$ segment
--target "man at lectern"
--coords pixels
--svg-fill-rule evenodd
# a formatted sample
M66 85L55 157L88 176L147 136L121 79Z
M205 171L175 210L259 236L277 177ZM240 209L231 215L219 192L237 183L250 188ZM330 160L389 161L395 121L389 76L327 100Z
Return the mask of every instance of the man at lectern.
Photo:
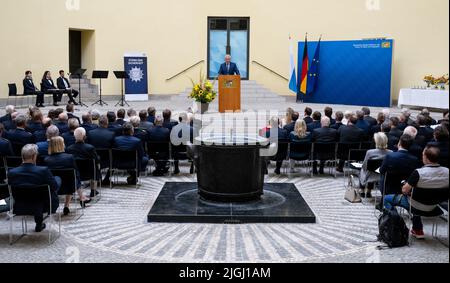
M221 75L240 75L239 69L235 63L231 62L231 55L226 55L225 58L225 63L223 63L220 67L218 74Z

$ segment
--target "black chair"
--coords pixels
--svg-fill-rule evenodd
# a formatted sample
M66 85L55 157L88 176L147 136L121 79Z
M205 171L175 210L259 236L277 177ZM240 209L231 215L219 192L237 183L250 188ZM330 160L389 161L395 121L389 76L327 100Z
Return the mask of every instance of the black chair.
M112 149L112 158L111 177L113 177L117 171L134 171L135 173L136 180L138 180L140 175L140 169L141 162L139 161L138 150L128 151L116 149ZM111 179L110 185L111 190L114 182L113 181ZM138 188L138 182L136 182L136 188Z
M17 87L15 83L10 83L12 84L8 84L8 88L9 90L7 104L10 104L10 98L13 97L14 97L14 105L17 105L17 100L18 94Z
M0 200L6 199L10 197L9 189L8 184L4 183L0 184Z
M362 168L362 165L365 159L366 153L367 155L367 150L363 149L350 149L348 153L347 159L346 162L346 166L344 169L344 181L346 186L349 182L345 182L347 174L348 173L349 178L350 178L354 179L356 174L354 173L356 172L360 172ZM358 164L361 166L356 166L354 165Z
M23 148L26 144L18 143L12 143L11 145L13 150L14 156L21 156L21 152Z
M319 143L315 142L317 143L313 143L312 154L312 161L321 161L329 163L331 163L331 166L336 167L337 165L337 158L336 153L337 147L336 143ZM336 179L336 172L335 170L334 176ZM332 170L330 166L330 175Z
M61 178L61 186L59 192L58 190L58 195L62 196L63 195L73 195L73 199L75 207L77 206L77 199L76 197L78 189L77 171L74 169L50 169L51 173L55 176ZM75 210L75 221L79 220L84 214L84 206L81 206L82 213L78 216L78 209Z
M146 144L146 150L149 157L155 161L155 167L157 163L162 163L167 164L168 162L170 166L170 161L172 158L172 145L170 141L148 141Z
M98 203L101 197L101 173L99 168L100 164L97 163L95 159L76 159L76 164L79 172L80 180L80 181L85 182L90 182L91 190L95 190L95 184L100 183L100 186L98 190L100 194L96 196L95 199Z
M376 145L375 145L374 141L364 141L362 142L361 143L361 149L369 150L374 149L375 149Z
M284 161L288 161L289 151L290 142L286 140L279 140L277 144L277 150L276 154L272 157L269 159L272 161L278 162L282 162L282 166Z
M444 213L440 206L444 202L449 202L449 187L445 188L429 188L425 189L421 188L413 188L411 195L410 205L409 212L410 220L412 220L413 215L423 217L430 218L434 218L432 233L433 238L437 239L440 241L438 237L438 226L436 220L441 217ZM448 223L448 213L447 215L447 225ZM417 203L422 204L417 206ZM447 228L447 232L449 232L448 227ZM448 243L446 245L448 248ZM448 240L448 234L447 237Z
M7 171L10 171L8 170L13 169L21 166L23 162L22 158L17 156L8 156L4 158L4 163Z
M100 160L100 169L102 170L106 169L110 170L112 166L111 163L111 149L103 148L96 148L97 155L99 156Z
M43 186L35 187L14 187L10 186L9 189L11 197L11 206L9 214L10 227L9 240L11 245L18 241L22 238L27 235L27 217L42 213L47 215L43 220L49 219L48 236L49 244L54 243L59 237L61 233L61 214L57 212L58 218L58 232L56 236L52 238L52 234L51 229L54 223L54 220L52 216L52 194L49 186L45 185ZM18 216L22 217L22 235L17 239L13 241L13 234L14 218Z
M7 157L1 156L0 157L0 183L5 181L7 176L7 170L5 158Z
M171 147L171 156L173 160L170 160L171 163L182 161L189 161L191 164L191 169L190 171L192 175L193 173L194 165L193 161L189 158L188 153L187 146L183 144L176 146L172 144Z
M294 160L296 162L307 162L307 166L310 168L310 174L312 173L311 164L310 159L311 161L312 147L312 142L292 141L290 143L289 154L289 158L290 160Z

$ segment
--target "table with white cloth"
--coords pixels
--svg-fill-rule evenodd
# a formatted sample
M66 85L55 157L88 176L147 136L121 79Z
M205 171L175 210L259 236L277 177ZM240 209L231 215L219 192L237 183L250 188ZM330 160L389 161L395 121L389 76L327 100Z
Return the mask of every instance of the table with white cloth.
M434 108L437 109L449 109L449 90L441 90L419 89L401 89L400 92L398 105L401 108L405 106Z

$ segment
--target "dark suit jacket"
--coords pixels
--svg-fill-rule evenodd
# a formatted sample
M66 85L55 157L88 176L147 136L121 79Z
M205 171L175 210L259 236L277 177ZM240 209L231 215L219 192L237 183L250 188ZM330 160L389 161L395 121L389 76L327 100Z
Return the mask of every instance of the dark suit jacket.
M240 73L238 68L236 64L232 62L230 62L230 66L229 71L226 64L227 63L223 63L220 67L218 74L221 75L240 75Z
M406 180L412 174L414 170L421 167L421 162L414 156L407 151L401 149L400 151L389 153L385 158L380 169L380 173L383 175L381 184L383 187L384 180L384 176L387 172L392 173L399 174ZM401 180L395 180L387 180L385 191L388 194L397 194L401 192Z
M155 116L149 116L147 119L147 121L153 124L154 124L155 118Z
M49 156L45 157L44 161L50 170L55 169L74 169L76 172L76 180L77 184L76 188L81 188L81 183L78 169L76 165L75 159L73 155L65 153L57 153ZM60 195L66 195L74 193L72 183L66 187L63 185L58 193Z
M2 124L7 121L11 121L12 119L11 115L9 114L6 115L1 117L0 118L0 123L2 123Z
M390 136L393 136L398 138L399 140L402 135L403 135L403 131L398 128L392 128L389 133Z
M289 141L289 137L290 133L288 134L286 130L281 128L278 128L278 141ZM266 133L266 138L271 138L271 130L269 129Z
M115 148L120 150L124 150L128 151L137 150L139 159L140 161L145 155L145 153L142 141L140 139L133 136L120 136L115 138Z
M55 126L59 129L60 135L62 135L67 132L70 131L70 130L67 123L65 122L64 122L59 121L55 123Z
M164 121L163 126L164 127L170 130L171 131L173 127L174 127L179 124L177 123L179 122L172 120L168 121Z
M313 122L313 119L310 117L305 117L304 120L307 125Z
M321 122L319 121L314 121L311 123L307 124L307 131L313 133L315 129L317 129L321 128Z
M77 159L87 159L91 160L93 159L97 161L99 163L100 159L96 152L95 147L89 144L79 142L72 145L67 148L67 153L71 154Z
M419 144L424 147L425 145L433 140L434 136L434 131L432 128L428 127L420 127L418 130L417 139Z
M65 132L62 136L64 139L65 147L67 148L72 145L75 144L76 140L74 136L74 132L68 131L70 132Z
M33 134L37 131L43 130L44 128L42 123L40 122L36 122L30 121L27 125L26 130L27 128L27 131Z
M59 188L55 178L47 167L43 167L37 166L33 164L23 164L19 167L10 170L8 174L8 182L12 187L17 186L29 187L31 188L36 186L49 185L52 192L52 209L54 213L58 209L59 203L57 192ZM25 210L34 209L37 214L45 212L45 208L48 208L48 202L44 203L37 203L31 206L27 205L27 207L15 207L16 210Z
M36 88L33 81L25 78L23 81L24 93L26 95L32 94L36 93Z
M93 130L88 133L88 143L92 145L96 148L99 149L99 148L104 149L109 149L113 148L114 144L115 134L114 132L104 128L99 127L99 128Z
M3 122L2 123L6 131L8 131L16 129L16 126L14 121L10 120L6 120Z
M41 83L42 89L41 89L44 93L48 91L48 90L52 90L57 89L57 88L54 83L53 80L48 81L50 80L43 79Z
M338 138L338 131L334 129L330 128L318 128L320 129L315 129L313 132L313 142L327 143L332 142L336 142Z
M4 157L9 156L14 156L13 150L11 145L10 141L7 140L3 138L0 138L0 156Z
M111 124L108 126L108 130L109 130L114 133L116 137L121 136L123 134L123 130L122 126L115 124Z
M64 84L64 82L65 80L68 86L68 88L72 88L71 87L69 80L66 78L59 77L57 80L57 85L58 89L60 89L65 90L66 88Z
M98 128L99 126L95 124L83 124L80 126L86 130L86 133L88 133L93 130Z
M117 119L114 123L110 124L116 127L121 127L127 122L123 119Z
M18 128L17 129L11 130L6 133L6 138L13 144L23 144L23 145L36 143L35 142L34 136L30 133L22 129Z
M336 123L332 125L331 126L332 129L339 130L339 128L343 126L343 123L341 122L337 123Z
M156 126L154 127L148 131L148 141L157 142L165 142L170 140L170 130L164 127L158 126Z
M34 139L35 137L35 142L37 143L41 142L45 142L47 139L46 133L47 129L43 128L42 130L38 130L33 133Z
M370 116L365 116L364 119L367 123L368 122L370 127L372 127L376 125L378 124L376 123L378 123L376 119Z
M363 120L358 120L358 123L357 121L356 126L362 130L363 130L365 136L368 136L370 134L371 130L370 124L367 121Z
M285 126L284 129L285 131L286 129L287 133L290 133L294 131L296 122L291 122L291 123Z
M339 142L344 143L357 143L362 141L364 135L364 131L354 125L349 125L347 126L343 126L338 130L339 138Z

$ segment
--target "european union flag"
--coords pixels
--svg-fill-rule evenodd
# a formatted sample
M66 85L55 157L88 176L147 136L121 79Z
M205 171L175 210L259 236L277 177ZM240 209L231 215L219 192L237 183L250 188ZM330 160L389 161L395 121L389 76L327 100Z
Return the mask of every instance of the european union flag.
M315 54L311 63L311 66L308 73L308 78L307 93L310 94L314 93L316 89L317 83L319 78L320 66L320 53L321 39L319 39L319 41L315 51Z

